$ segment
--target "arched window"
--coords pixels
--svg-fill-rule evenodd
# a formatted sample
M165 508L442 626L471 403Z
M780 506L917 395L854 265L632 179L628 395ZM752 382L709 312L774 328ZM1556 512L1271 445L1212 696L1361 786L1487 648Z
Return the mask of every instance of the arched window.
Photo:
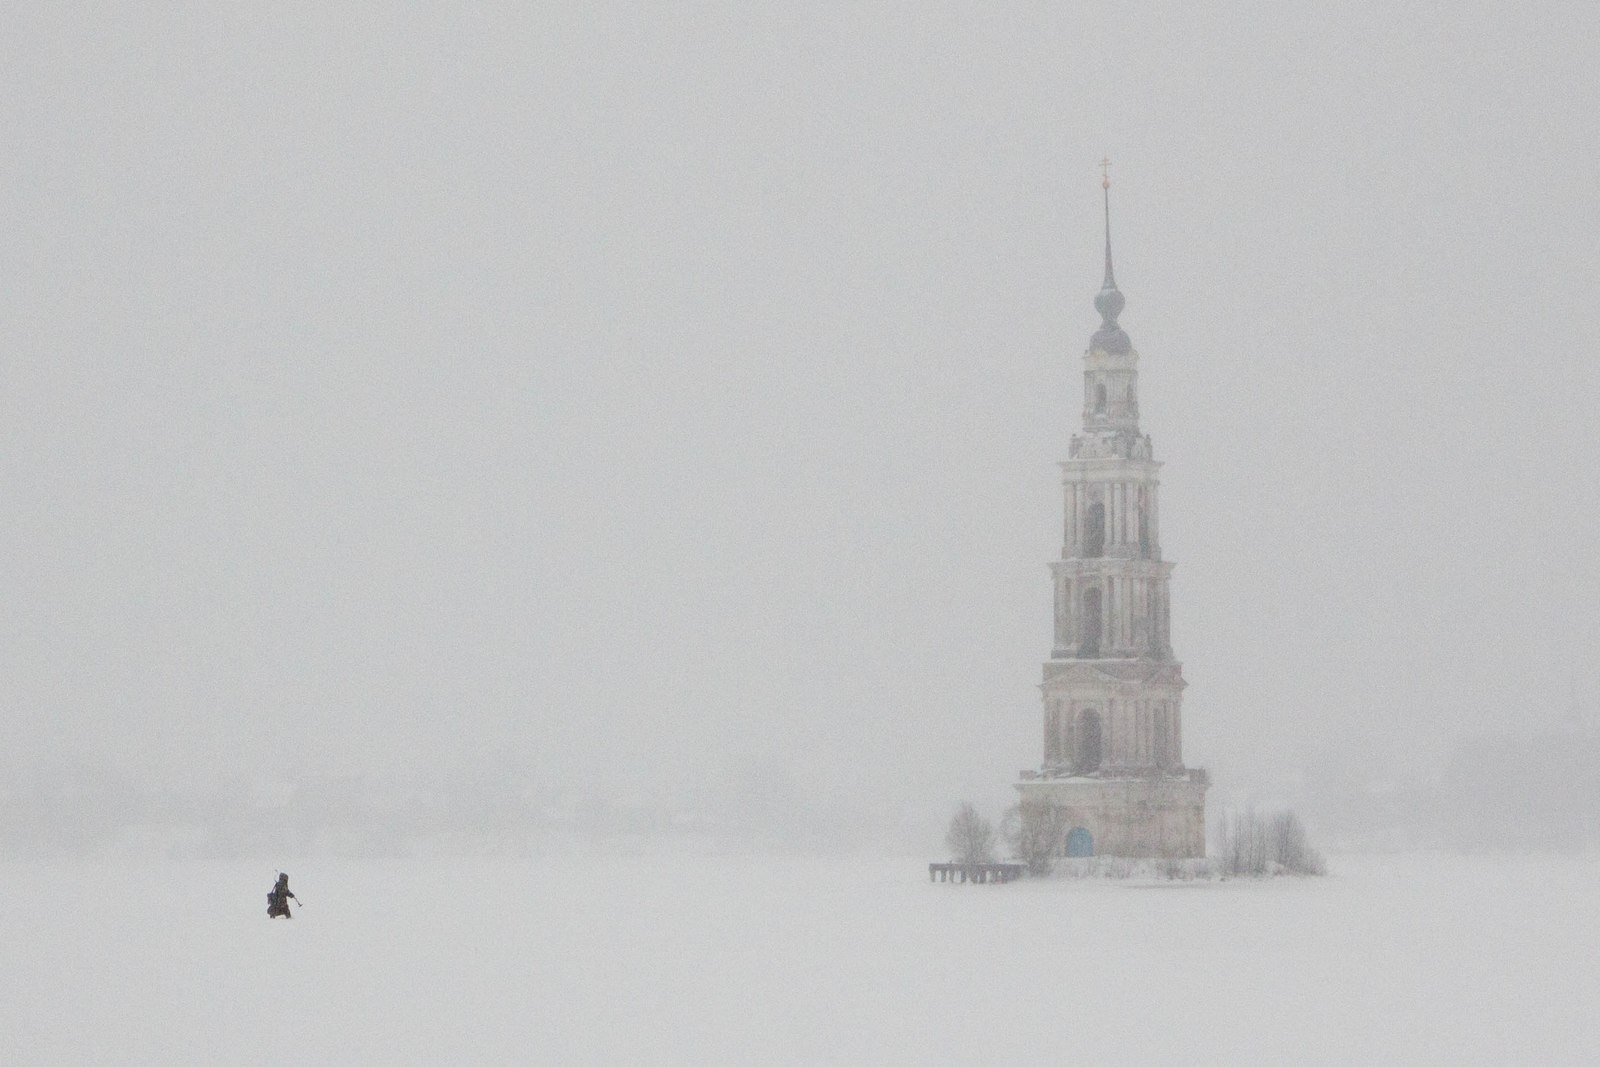
M1102 613L1101 590L1097 587L1089 587L1084 593L1079 656L1086 658L1093 658L1099 656L1101 640Z
M1095 395L1095 405L1094 409L1096 414L1105 414L1107 407L1107 390L1105 384L1100 384L1096 386Z
M1090 505L1087 511L1084 535L1084 558L1098 558L1104 554L1106 527L1106 508L1101 502L1095 502Z
M1102 761L1102 727L1100 715L1094 709L1086 709L1078 715L1074 773L1082 775L1091 773L1099 769Z

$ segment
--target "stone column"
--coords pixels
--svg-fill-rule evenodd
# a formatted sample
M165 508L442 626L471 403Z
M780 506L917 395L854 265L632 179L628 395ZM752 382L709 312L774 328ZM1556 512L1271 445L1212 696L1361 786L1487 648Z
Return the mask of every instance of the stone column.
M1121 588L1121 594L1119 598L1121 609L1119 619L1120 639L1119 644L1125 648L1131 643L1131 622L1132 606L1131 590L1132 580L1124 576L1119 581Z
M1159 485L1152 483L1150 489L1150 521L1151 537L1155 558L1160 559L1159 547L1160 543L1159 500Z
M1081 556L1084 537L1084 524L1088 503L1086 499L1084 485L1081 481L1074 483L1074 513L1072 539L1072 556Z
M1079 709L1077 703L1073 701L1064 702L1065 714L1060 725L1059 743L1062 759L1069 767L1075 765L1077 759L1076 746L1076 722Z
M1182 747L1181 701L1175 701L1169 704L1171 719L1171 727L1173 743L1173 753L1174 761L1177 766L1183 766Z

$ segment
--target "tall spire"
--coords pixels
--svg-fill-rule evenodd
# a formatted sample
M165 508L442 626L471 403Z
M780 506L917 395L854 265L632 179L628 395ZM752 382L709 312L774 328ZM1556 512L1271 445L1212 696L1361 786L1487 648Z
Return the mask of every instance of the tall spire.
M1118 316L1125 305L1125 299L1118 289L1114 276L1109 223L1109 157L1101 161L1105 227L1105 273L1101 290L1094 299L1094 306L1103 318L1101 328L1091 337L1091 347L1115 354L1124 354L1131 350L1131 341L1118 324Z
M1107 290L1116 290L1116 285L1114 276L1109 223L1109 171L1110 161L1108 157L1103 159L1100 165L1102 169L1103 177L1102 183L1104 203L1105 231L1105 272L1102 289Z

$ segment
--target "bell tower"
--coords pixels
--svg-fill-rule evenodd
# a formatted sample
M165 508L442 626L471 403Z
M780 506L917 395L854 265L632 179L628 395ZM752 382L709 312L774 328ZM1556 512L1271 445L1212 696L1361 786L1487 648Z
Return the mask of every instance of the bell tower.
M1106 231L1104 280L1093 302L1102 320L1084 355L1082 429L1072 436L1067 460L1061 462L1064 512L1062 558L1050 564L1055 592L1054 639L1043 677L1042 762L1039 771L1026 771L1017 787L1026 801L1043 801L1064 809L1072 828L1061 846L1065 852L1141 857L1203 857L1205 772L1186 768L1182 756L1182 671L1172 652L1169 628L1169 579L1174 565L1162 559L1159 536L1159 470L1150 438L1139 431L1138 354L1118 321L1126 302L1114 277L1109 224L1109 177L1102 180Z

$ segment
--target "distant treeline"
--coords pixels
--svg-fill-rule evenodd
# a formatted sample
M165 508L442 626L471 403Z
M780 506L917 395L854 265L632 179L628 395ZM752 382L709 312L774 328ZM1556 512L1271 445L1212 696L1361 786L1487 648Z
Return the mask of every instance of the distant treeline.
M59 767L0 780L0 856L33 856L106 851L174 857L217 858L322 854L381 857L435 853L514 854L615 840L694 838L709 843L826 847L885 826L821 810L799 797L737 790L695 803L633 793L570 790L537 785L530 774L513 770L408 777L316 776L267 780L235 779L191 790L142 783L100 766Z
M1455 741L1441 771L1418 770L1413 776L1389 775L1365 782L1349 773L1312 774L1297 801L1317 825L1324 839L1346 849L1437 848L1466 852L1570 851L1600 847L1600 729L1576 724L1570 727L1478 734Z

